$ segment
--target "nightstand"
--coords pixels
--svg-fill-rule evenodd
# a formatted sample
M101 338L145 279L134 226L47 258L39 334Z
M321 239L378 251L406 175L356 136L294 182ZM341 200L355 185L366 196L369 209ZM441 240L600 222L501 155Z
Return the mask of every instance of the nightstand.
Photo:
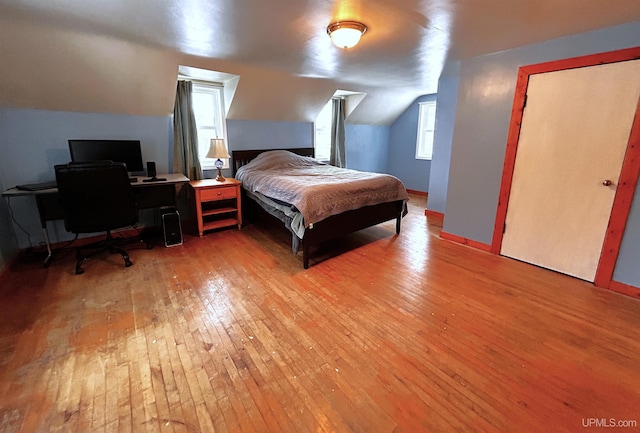
M241 194L241 182L232 178L227 178L221 182L214 179L208 179L191 181L190 185L194 193L194 202L199 235L202 236L205 231L237 225L240 230L242 223Z

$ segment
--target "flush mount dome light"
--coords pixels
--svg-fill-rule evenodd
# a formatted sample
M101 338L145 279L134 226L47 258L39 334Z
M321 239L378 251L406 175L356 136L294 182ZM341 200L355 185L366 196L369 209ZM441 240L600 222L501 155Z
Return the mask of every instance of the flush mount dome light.
M358 43L362 35L366 32L367 28L364 24L354 21L341 21L330 24L327 28L327 32L334 44L340 48L352 48Z

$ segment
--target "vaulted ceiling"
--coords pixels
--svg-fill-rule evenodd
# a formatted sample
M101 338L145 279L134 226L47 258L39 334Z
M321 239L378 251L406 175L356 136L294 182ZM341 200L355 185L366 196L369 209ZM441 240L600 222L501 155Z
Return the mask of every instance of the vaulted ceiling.
M311 121L337 89L366 93L366 97L348 119L350 123L389 124L418 96L436 92L438 79L445 63L604 27L640 20L640 2L636 0L181 0L0 0L0 106L5 107L144 115L168 115L172 110L178 64L241 76L228 118L285 121ZM354 18L369 26L359 45L347 51L334 47L325 31L330 22Z

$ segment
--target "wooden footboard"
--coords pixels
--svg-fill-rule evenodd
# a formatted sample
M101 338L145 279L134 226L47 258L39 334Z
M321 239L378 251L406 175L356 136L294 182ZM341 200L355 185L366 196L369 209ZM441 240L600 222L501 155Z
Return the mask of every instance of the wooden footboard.
M305 234L302 241L303 257L303 266L306 270L309 267L310 247L325 241L342 236L394 219L396 219L396 234L400 234L401 220L403 215L404 205L403 201L392 202L369 206L335 215L328 218L315 224L313 228L305 230Z
M355 232L396 218L396 234L400 234L401 226L401 220L403 216L405 207L403 201L397 201L369 206L332 216L315 224L313 228L305 230L305 234L301 242L303 267L308 270L311 255L310 248L323 242ZM243 213L247 216L259 214L283 223L277 217L267 212L250 197L245 195L242 201L244 208ZM292 233L292 237L297 236Z

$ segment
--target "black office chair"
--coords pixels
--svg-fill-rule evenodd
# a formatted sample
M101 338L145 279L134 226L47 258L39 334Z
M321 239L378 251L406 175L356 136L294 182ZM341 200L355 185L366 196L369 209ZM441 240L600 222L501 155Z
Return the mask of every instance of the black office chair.
M117 252L121 254L127 267L132 265L128 253L120 247L120 239L114 239L111 234L111 230L131 226L137 222L138 216L135 198L126 167L123 163L116 163L109 161L81 162L54 166L55 171L60 203L64 216L65 229L75 234L86 233L106 232L106 239L95 243L78 247L77 254L76 274L83 274L82 264L90 257L107 248L112 253ZM89 254L83 254L82 250L95 250Z

